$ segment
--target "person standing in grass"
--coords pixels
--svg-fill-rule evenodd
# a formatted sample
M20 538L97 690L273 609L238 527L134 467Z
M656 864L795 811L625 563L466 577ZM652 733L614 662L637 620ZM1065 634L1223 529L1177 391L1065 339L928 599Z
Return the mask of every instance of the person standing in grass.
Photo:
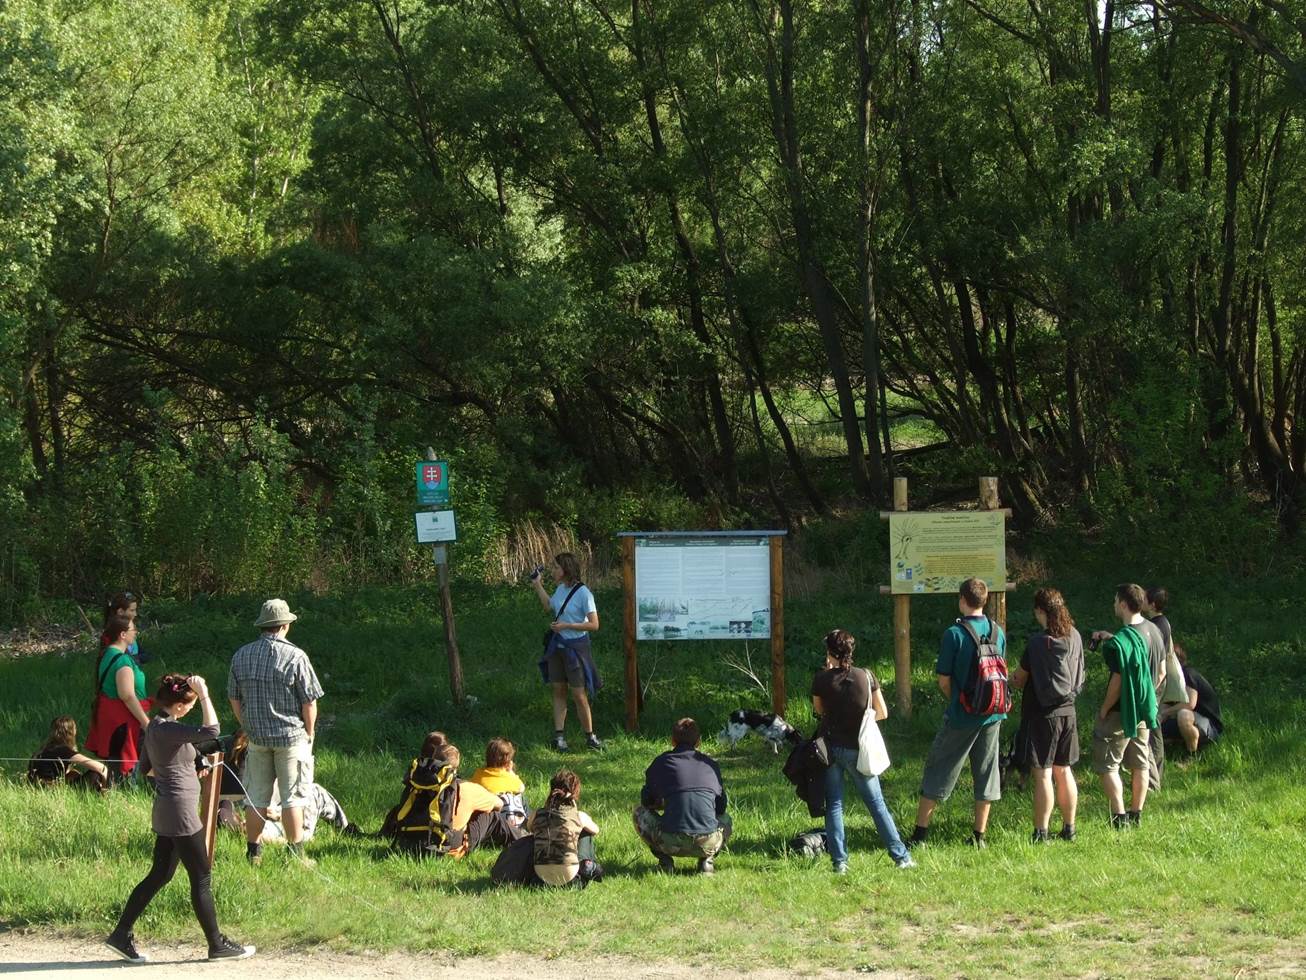
M1141 815L1147 795L1150 765L1149 732L1158 726L1156 691L1152 666L1154 655L1146 630L1158 632L1141 614L1147 597L1136 583L1117 586L1113 610L1124 626L1114 634L1096 630L1092 640L1102 643L1103 657L1110 673L1106 693L1097 717L1094 733L1094 769L1100 775L1108 801L1112 826L1118 829L1141 823ZM1123 786L1119 773L1122 765L1131 771L1132 808L1125 812Z
M108 632L108 625L111 617L122 616L133 622L137 619L139 607L139 598L132 591L120 591L112 596L105 605L104 616L104 624L100 638L100 646L101 652L113 641ZM138 665L143 665L151 659L148 655L140 651L137 640L133 640L126 651Z
M859 735L864 715L870 709L877 721L887 717L887 707L878 681L869 670L853 668L853 658L856 642L852 634L842 629L834 629L825 636L825 667L814 676L811 693L814 712L821 717L817 734L825 739L829 753L830 764L825 773L824 797L826 839L835 874L846 874L848 861L844 817L844 774L848 775L874 822L881 841L898 868L915 867L882 795L878 776L868 776L858 771Z
M567 751L565 728L568 689L589 748L599 750L603 747L594 730L590 698L602 685L592 657L590 635L599 629L599 617L593 593L582 583L579 561L573 553L564 552L556 555L552 571L553 578L558 584L552 596L544 589L539 568L531 574L530 582L542 606L553 615L550 640L540 667L545 680L551 685L554 729L553 746L557 751Z
M237 649L229 669L227 694L237 721L247 733L246 781L251 807L246 815L247 857L251 864L260 865L262 852L260 838L275 783L279 787L282 823L290 854L311 866L312 860L304 856L302 812L314 781L313 745L318 714L317 702L324 693L307 654L286 639L291 624L298 619L283 599L266 600L254 625L262 631L260 638Z
M693 718L682 718L672 727L672 749L659 755L646 770L640 805L632 811L636 831L657 858L660 870L669 873L674 871L673 856L696 857L699 874L713 874L714 858L729 840L733 825L726 811L727 800L718 763L698 750L702 734Z
M110 639L100 658L97 670L96 696L92 709L92 720L86 743L87 749L106 760L117 778L127 777L136 768L142 734L149 721L148 713L151 703L145 696L145 673L129 652L136 640L137 631L134 621L122 615L110 616L105 626L105 635Z
M1034 843L1047 842L1054 797L1062 817L1061 840L1074 841L1076 834L1077 787L1072 768L1080 757L1075 701L1084 684L1085 665L1082 640L1060 591L1045 587L1034 594L1034 613L1041 629L1029 637L1020 664L1012 678L1013 687L1023 689L1021 730L1026 741L1024 752L1030 763L1034 805Z
M132 928L155 895L172 879L180 862L189 874L192 906L207 939L209 960L242 959L254 954L256 948L237 943L220 933L211 888L211 872L203 827L198 814L200 787L196 769L196 743L212 740L220 734L217 716L204 677L165 674L154 702L155 715L145 732L142 768L154 773L156 792L152 810L152 827L156 837L150 871L130 894L116 926L104 942L127 961L140 964L149 961L136 947ZM199 728L179 722L198 701L202 712L202 724Z
M986 847L985 836L992 803L1001 798L999 763L1000 723L1006 716L1005 711L977 713L967 710L960 697L967 688L979 661L979 641L993 637L998 654L1005 659L1006 639L1003 629L982 614L989 590L983 579L969 578L960 585L958 605L961 617L943 633L936 665L937 683L948 702L942 723L925 763L915 829L907 845L915 846L926 843L934 809L951 795L962 769L969 757L974 786L974 824L970 844L979 848Z

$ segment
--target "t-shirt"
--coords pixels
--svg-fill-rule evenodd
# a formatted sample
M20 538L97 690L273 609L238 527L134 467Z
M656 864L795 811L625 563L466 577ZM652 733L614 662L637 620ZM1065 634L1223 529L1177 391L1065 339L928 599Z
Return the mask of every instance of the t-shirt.
M473 815L477 812L488 812L500 809L503 805L502 800L496 795L477 783L461 779L457 785L457 795L452 820L452 829L461 832L465 831Z
M1066 637L1051 637L1045 630L1030 635L1019 665L1029 676L1023 690L1022 703L1022 717L1031 719L1046 717L1074 717L1076 696L1083 687L1085 670L1082 638L1078 631L1072 628ZM1040 693L1044 693L1050 703L1045 703Z
M1163 641L1167 650L1171 647L1173 640L1171 624L1165 614L1159 614L1155 617L1151 617L1149 621L1160 631Z
M1164 684L1163 677L1168 647L1161 629L1144 617L1141 622L1129 624L1143 636L1147 644L1150 673L1154 689L1159 703Z
M575 623L586 621L590 613L597 613L597 608L593 594L585 585L581 584L563 610L563 605L573 586L560 583L555 590L550 602L555 621L561 619L566 622ZM570 630L562 630L558 635L564 639L576 640L590 636L588 631Z
M219 733L219 725L193 726L155 715L145 730L140 761L140 772L147 773L153 768L156 792L152 813L152 828L158 836L190 836L203 828L198 813L200 786L196 771L196 743L216 738Z
M951 678L951 696L944 715L946 724L955 727L969 727L991 724L1005 719L1007 714L974 715L965 711L960 704L960 696L970 678L977 656L976 646L961 625L954 623L942 635L935 673ZM1006 638L1003 630L984 615L978 615L965 618L981 639L988 636L991 628L997 630L997 649L1004 658L1006 653Z
M144 700L146 696L144 672L127 651L108 646L104 651L97 666L99 673L98 677L103 679L100 689L108 698L119 699L116 683L116 673L125 665L133 670L135 696L139 700Z
M71 759L76 753L76 749L63 745L48 745L43 747L30 760L27 774L29 781L48 782L56 782L62 780L71 767Z
M582 812L573 805L565 804L554 808L537 810L527 822L534 837L534 869L537 876L547 885L560 886L569 883L579 872L578 841L585 822Z
M874 691L879 689L878 681L868 671L854 667L848 670L829 668L819 671L813 679L811 695L822 700L822 716L818 734L824 736L828 744L844 748L857 748L861 723Z
M1198 696L1195 712L1202 715L1208 719L1217 733L1222 733L1224 727L1221 718L1219 700L1212 686L1200 673L1185 665L1183 670L1186 687L1194 689Z

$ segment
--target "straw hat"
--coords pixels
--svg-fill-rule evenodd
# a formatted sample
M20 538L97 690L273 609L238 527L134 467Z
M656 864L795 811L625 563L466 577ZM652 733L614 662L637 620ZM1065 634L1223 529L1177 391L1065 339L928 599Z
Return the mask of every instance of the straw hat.
M259 616L253 624L258 628L265 628L284 625L296 621L298 617L290 611L288 603L279 598L273 598L264 602Z

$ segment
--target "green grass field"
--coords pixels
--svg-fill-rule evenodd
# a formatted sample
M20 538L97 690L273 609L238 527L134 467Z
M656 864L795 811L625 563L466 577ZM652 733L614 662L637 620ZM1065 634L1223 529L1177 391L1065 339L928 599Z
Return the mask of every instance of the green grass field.
M1030 845L1030 794L1013 790L995 809L986 853L964 847L971 819L969 775L939 813L918 869L899 873L883 852L865 810L849 808L851 874L835 879L825 858L814 863L784 853L789 836L815 825L780 774L782 758L753 739L728 752L705 744L720 759L731 797L736 835L714 878L659 876L629 822L643 773L675 718L689 713L715 733L735 706L765 706L764 695L722 660L744 651L726 643L643 645L643 669L651 681L641 734L623 734L618 595L599 592L606 625L595 648L609 682L595 709L609 751L560 757L546 748L549 701L533 665L543 617L526 589L461 591L456 596L470 708L451 708L441 634L432 595L388 589L339 599L302 597L292 638L310 652L326 689L318 750L318 779L338 796L355 822L372 831L398 794L400 773L428 729L441 727L461 746L468 774L492 734L512 737L531 800L541 800L549 774L562 763L580 771L584 804L603 828L598 851L610 877L584 893L497 889L487 880L494 853L423 865L389 855L379 843L322 832L310 846L320 875L274 851L259 870L245 865L241 840L222 836L215 871L215 896L224 930L263 947L328 945L344 949L443 949L462 956L527 950L549 958L605 954L746 968L751 964L917 972L921 974L1240 975L1306 970L1306 913L1301 902L1306 770L1301 750L1303 637L1296 612L1300 581L1173 583L1175 633L1222 695L1227 739L1191 763L1170 767L1164 792L1150 797L1142 829L1122 835L1108 830L1103 795L1089 768L1091 719L1104 689L1104 669L1091 654L1089 685L1082 697L1079 842ZM0 920L92 935L107 932L131 886L146 872L151 839L146 795L120 793L101 798L27 789L19 779L23 764L7 761L0 785ZM0 756L26 758L38 745L52 716L69 711L86 723L91 668L85 650L0 662ZM786 611L791 722L810 725L806 693L824 630L840 624L860 637L859 660L891 679L890 603L877 596L849 592L790 603ZM195 670L208 676L221 696L231 651L249 638L258 600L148 606L142 646L157 657L147 671ZM916 714L909 722L892 716L884 728L895 763L885 779L885 794L904 834L910 831L922 762L942 706L932 675L934 639L955 614L952 600L937 597L913 604ZM157 898L136 930L142 940L200 939L181 880ZM1109 625L1112 577L1065 576L1058 581L1084 629ZM1013 648L1028 631L1028 590L1011 596Z

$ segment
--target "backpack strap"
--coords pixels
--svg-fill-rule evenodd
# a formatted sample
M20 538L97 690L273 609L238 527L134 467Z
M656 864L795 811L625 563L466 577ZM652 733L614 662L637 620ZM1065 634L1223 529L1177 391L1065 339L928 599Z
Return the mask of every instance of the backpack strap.
M979 647L983 641L974 628L966 619L960 617L956 620L956 624L962 627L975 644L977 656ZM987 617L983 617L989 625L989 630L986 639L993 639L993 625Z
M571 600L579 589L583 586L583 582L577 582L568 593L560 607L555 619L556 622L561 619L563 613Z

